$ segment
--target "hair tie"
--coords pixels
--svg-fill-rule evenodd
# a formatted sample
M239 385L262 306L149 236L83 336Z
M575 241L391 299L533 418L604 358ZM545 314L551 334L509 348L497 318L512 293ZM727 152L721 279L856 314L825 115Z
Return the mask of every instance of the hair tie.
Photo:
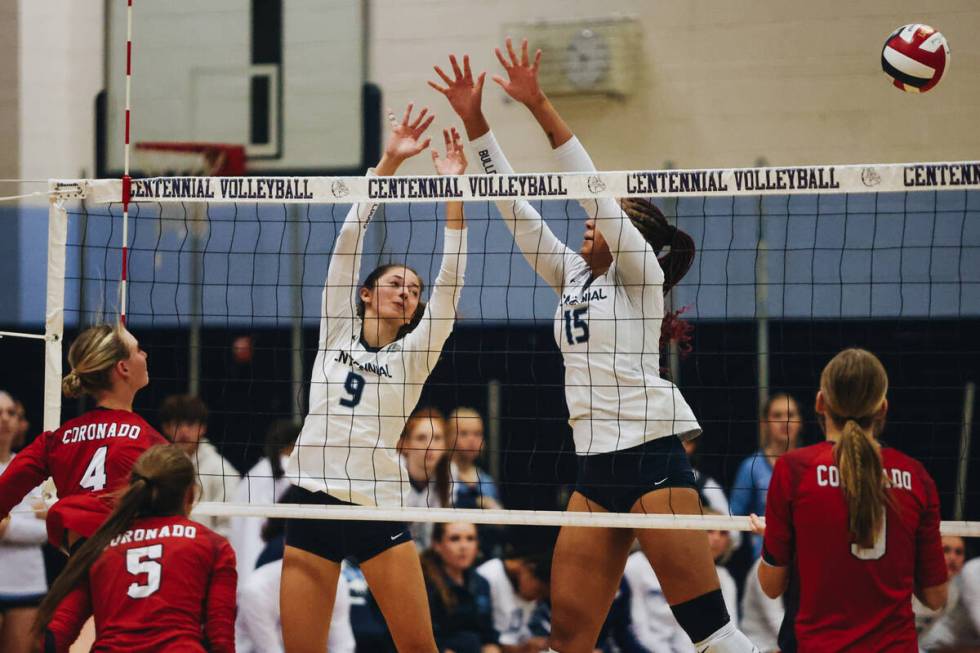
M154 484L153 480L143 475L136 472L133 472L132 474L135 480L140 480L144 481L147 485L152 487Z

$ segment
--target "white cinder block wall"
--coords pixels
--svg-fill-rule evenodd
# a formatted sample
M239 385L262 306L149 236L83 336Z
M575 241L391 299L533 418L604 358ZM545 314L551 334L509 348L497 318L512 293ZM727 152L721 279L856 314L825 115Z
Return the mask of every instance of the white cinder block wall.
M454 117L444 100L425 86L433 63L445 62L447 52L470 52L476 68L500 72L492 48L503 41L505 23L526 20L636 16L642 25L642 45L636 55L638 86L627 100L582 97L562 98L556 103L602 169L654 168L670 161L675 167L752 166L760 156L773 165L890 161L980 159L980 132L975 125L980 112L980 5L974 0L952 0L936 3L891 0L800 2L769 0L604 0L372 0L370 10L369 77L383 88L388 106L399 107L411 99L435 106L441 124ZM911 21L931 24L945 34L952 48L952 67L940 87L920 97L891 88L879 65L881 45L891 30ZM492 125L519 171L549 169L548 145L521 107L504 103L501 90L488 81L483 102ZM406 169L419 174L428 170L428 161L418 161Z

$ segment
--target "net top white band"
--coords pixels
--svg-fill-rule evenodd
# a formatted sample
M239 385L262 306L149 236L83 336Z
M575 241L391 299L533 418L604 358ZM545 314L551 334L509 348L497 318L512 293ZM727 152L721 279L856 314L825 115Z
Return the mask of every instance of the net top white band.
M365 177L158 177L133 180L133 202L310 203L394 202L491 201L513 198L532 200L564 200L661 196L665 197L744 196L799 194L925 191L957 189L980 189L980 161L964 162L840 165L752 168L631 171L584 173L535 173L504 175ZM58 197L85 197L100 203L120 202L122 187L121 180L51 180L49 192Z

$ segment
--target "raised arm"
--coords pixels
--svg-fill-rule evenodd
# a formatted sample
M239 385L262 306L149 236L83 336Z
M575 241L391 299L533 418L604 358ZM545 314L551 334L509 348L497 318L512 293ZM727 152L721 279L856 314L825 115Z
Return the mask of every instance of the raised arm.
M14 457L0 477L0 519L6 517L14 506L21 502L24 497L47 479L50 474L47 465L47 447L49 432L44 432L33 440L27 447Z
M482 111L482 91L485 73L481 73L475 82L471 70L468 55L463 57L463 69L459 67L456 57L450 54L450 61L454 75L452 79L438 66L433 67L446 86L429 81L429 85L444 95L463 123L472 148L478 153L481 164L481 172L485 174L513 174L513 169L496 140ZM564 282L565 272L569 265L585 265L580 258L555 237L538 212L526 200L510 201L503 200L496 203L505 224L515 237L515 241L530 265L557 293L561 293Z
M360 268L365 232L379 205L376 201L364 204L355 204L351 207L337 236L327 273L321 306L320 348L325 348L327 339L337 335L336 330L352 324L357 311ZM381 160L374 169L373 174L380 176L393 176L402 162L428 148L431 139L422 137L435 116L429 114L426 107L412 120L413 104L409 103L400 122L391 117L392 128Z
M444 246L440 270L434 283L432 293L421 322L406 339L405 350L421 357L427 372L432 370L438 360L442 347L452 330L456 316L456 310L463 285L467 254L465 218L462 201L446 202L446 224L444 230ZM445 158L440 157L437 150L432 150L433 166L439 175L461 175L466 171L467 161L459 133L453 128L443 131L446 151Z
M529 60L527 40L522 41L520 58L515 52L509 37L506 42L508 58L497 48L495 52L508 77L497 76L493 78L513 99L524 104L535 118L547 136L554 150L556 166L559 171L578 172L594 172L596 168L589 155L540 88L537 77L542 53L537 51L533 62ZM596 227L607 241L616 264L617 272L629 286L649 287L663 284L663 274L654 252L614 199L602 198L597 200L583 199L578 200L588 215L596 220Z

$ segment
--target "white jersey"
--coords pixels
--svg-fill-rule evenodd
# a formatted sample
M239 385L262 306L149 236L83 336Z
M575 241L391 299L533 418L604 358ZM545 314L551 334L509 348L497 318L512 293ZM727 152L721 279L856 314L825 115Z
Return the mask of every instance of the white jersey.
M676 621L652 567L641 550L629 556L624 573L624 579L630 591L630 614L633 631L640 644L650 651L670 653L688 653L694 649L690 639Z
M702 429L677 387L660 376L660 335L664 315L663 272L653 251L613 199L580 201L613 250L614 262L606 273L594 279L585 260L558 240L528 201L500 201L497 206L529 264L560 296L554 324L554 336L563 355L565 367L565 392L577 454L582 455L605 453L631 448L661 437L676 435L686 440L698 436ZM513 171L491 132L471 142L486 174L509 173ZM555 151L558 165L565 170L592 171L596 168L575 137Z
M281 614L279 602L282 564L281 559L259 567L246 581L238 586L238 608L235 627L236 633L236 650L240 653L280 653L284 651L281 627ZM331 653L354 653L355 641L350 621L350 588L344 576L339 575L333 611L330 624L327 650Z
M44 519L38 519L34 512L34 505L44 501L41 485L24 496L20 503L11 510L10 521L4 534L0 539L0 599L11 600L45 594L48 589L41 545L47 540L46 523ZM12 453L10 459L5 463L0 461L0 475L4 471L16 455Z
M230 517L230 532L228 539L236 554L239 585L245 581L254 569L258 558L267 544L262 537L262 530L267 521L264 517ZM233 499L233 503L264 504L275 504L291 484L286 477L274 478L271 464L268 458L263 456L249 471L236 489ZM287 457L281 457L283 469L287 463Z
M920 637L920 648L925 651L940 651L948 649L971 649L980 646L980 558L974 558L966 563L961 571L950 583L950 593L951 599L947 604L944 614L925 632Z
M779 650L778 641L778 635L784 616L785 611L782 598L772 599L765 595L758 580L758 569L762 559L760 557L750 569L746 577L744 592L741 604L741 619L740 626L743 632L759 649L763 653L768 653Z
M499 634L499 645L519 646L532 637L529 627L530 619L536 606L535 602L525 600L518 595L506 571L503 560L494 558L477 567L476 571L489 583L493 615L494 628Z
M451 332L462 287L466 256L466 230L445 229L443 262L421 321L412 333L379 349L368 346L362 339L362 321L357 315L360 261L365 231L378 206L378 202L352 206L338 235L328 269L323 296L318 350L312 373L308 413L285 473L293 483L313 492L325 492L338 499L362 505L401 507L410 491L408 475L396 451L396 443Z

